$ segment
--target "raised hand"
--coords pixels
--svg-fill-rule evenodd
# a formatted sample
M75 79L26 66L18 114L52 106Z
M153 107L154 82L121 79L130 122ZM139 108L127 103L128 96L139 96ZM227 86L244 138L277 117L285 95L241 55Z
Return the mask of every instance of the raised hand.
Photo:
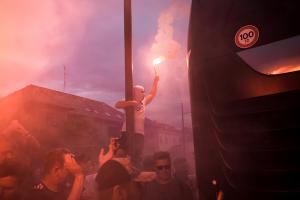
M65 162L64 163L64 167L71 173L76 176L77 175L83 175L83 172L81 167L76 161L73 154L69 153L70 154L66 154L64 157Z
M109 151L113 151L114 152L118 149L120 145L117 141L118 138L111 138L110 141L109 147Z
M119 144L118 144L116 139L118 138L111 138L110 140L109 149L107 153L105 155L104 150L102 147L99 153L98 158L99 166L101 167L104 163L113 158L114 152L119 148Z

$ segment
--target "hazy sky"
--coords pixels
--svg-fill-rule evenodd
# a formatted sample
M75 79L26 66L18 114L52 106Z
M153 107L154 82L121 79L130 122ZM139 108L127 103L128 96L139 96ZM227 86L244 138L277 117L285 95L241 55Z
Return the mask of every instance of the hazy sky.
M123 16L123 0L117 0L0 0L0 96L4 96L29 84L34 84L56 90L63 91L63 65L67 66L67 92L105 102L112 105L119 99L124 98L124 61ZM152 59L159 56L164 56L168 59L157 68L160 76L159 90L156 98L147 110L147 116L152 119L169 123L180 126L180 119L181 115L180 102L184 103L185 112L190 112L187 80L186 49L189 12L191 0L132 0L133 22L133 57L134 83L145 86L146 92L150 89L153 77Z

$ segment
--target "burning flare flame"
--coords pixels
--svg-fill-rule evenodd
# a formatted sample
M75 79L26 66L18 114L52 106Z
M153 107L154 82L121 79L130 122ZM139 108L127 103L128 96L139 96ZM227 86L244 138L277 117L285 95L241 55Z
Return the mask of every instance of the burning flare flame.
M155 66L159 64L165 60L165 59L162 55L161 57L155 58L153 61L153 66Z

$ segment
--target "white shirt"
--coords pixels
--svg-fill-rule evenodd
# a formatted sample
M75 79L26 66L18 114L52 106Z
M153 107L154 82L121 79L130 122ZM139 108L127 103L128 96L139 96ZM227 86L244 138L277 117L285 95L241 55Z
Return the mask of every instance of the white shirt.
M138 106L134 107L134 115L135 129L135 133L141 134L144 135L144 130L145 112L146 102L146 98L144 98L139 104ZM127 131L126 130L126 118L125 116L125 121L123 122L122 131L123 132Z

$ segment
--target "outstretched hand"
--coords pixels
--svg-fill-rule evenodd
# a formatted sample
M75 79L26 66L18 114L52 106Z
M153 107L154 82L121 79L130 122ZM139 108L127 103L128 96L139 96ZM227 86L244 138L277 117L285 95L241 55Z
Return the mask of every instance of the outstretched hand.
M114 152L118 149L119 145L116 141L116 138L111 138L110 140L109 149L107 153L104 153L104 149L102 147L99 153L98 158L99 166L101 167L104 163L113 158Z

